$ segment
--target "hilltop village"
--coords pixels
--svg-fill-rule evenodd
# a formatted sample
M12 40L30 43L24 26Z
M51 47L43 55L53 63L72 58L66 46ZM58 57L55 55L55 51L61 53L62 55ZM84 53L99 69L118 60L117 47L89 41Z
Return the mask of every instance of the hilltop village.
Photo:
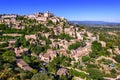
M5 14L0 15L0 64L2 65L0 68L0 80L92 80L90 79L97 80L105 80L103 79L110 80L119 80L120 76L120 49L119 40L114 42L119 43L117 44L113 45L109 42L111 41L112 42L109 38L105 37L106 34L113 37L115 38L119 38L120 36L116 33L118 32L110 32L110 31L105 34L101 35L101 34L98 30L98 33L91 29L89 31L86 27L78 25L74 25L70 23L63 17L58 17L48 11L44 13L42 13L38 12L34 14L27 15Z

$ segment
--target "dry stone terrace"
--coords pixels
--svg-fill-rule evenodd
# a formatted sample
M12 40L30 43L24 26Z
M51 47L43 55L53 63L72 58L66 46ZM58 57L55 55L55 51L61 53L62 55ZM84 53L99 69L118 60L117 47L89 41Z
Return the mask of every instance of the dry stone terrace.
M4 34L1 36L14 36L12 37L18 36L22 36L22 34Z

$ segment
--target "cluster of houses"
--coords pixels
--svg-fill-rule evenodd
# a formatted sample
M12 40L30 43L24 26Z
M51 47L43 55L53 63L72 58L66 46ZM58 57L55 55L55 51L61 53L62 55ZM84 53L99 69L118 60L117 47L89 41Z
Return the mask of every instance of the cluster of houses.
M26 28L25 27L21 25L21 21L17 21L17 19L15 19L19 16L15 14L5 14L1 16L0 19L0 24L3 23L8 24L6 25L10 28L22 29Z
M66 20L62 17L57 17L53 15L53 14L48 11L44 13L38 12L37 12L34 14L27 15L23 15L21 16L27 19L35 20L39 23L47 23L48 21L49 20L50 20L54 23L56 23L62 20ZM20 15L12 14L3 14L5 15L1 15L0 18L0 24L3 23L7 24L9 28L10 27L18 29L23 29L26 27L20 24L24 21L17 20L17 17Z
M114 53L118 54L119 56L120 52L120 49L117 47L114 48Z
M39 33L43 36L47 36L45 37L48 38L51 40L51 44L50 45L51 49L48 49L46 53L40 53L39 56L42 61L48 62L54 60L52 59L58 55L56 54L58 54L66 56L70 56L71 58L75 58L76 61L78 61L78 59L82 56L87 55L91 50L91 42L92 41L96 40L98 39L94 36L93 35L92 33L88 32L87 33L89 39L92 40L90 41L86 41L86 45L85 47L81 47L75 50L70 50L70 53L72 54L68 54L68 49L69 45L74 44L75 42L83 40L84 35L86 32L86 30L78 31L77 31L72 27L66 29L65 27L65 33L71 35L69 36L74 36L69 34L73 33L75 33L73 34L77 33L77 39L73 39L68 42L67 40L63 39L58 39L57 42L53 39L48 37L52 34L48 33L43 33L45 34ZM29 43L35 43L36 39L37 39L37 35L35 34L31 34L33 35L25 35L25 39L27 40L32 39L32 42ZM43 40L39 41L44 44L43 45L45 44L45 41L41 41ZM58 50L53 50L52 48L56 48ZM62 33L62 29L61 32L59 33Z
M53 40L55 39L49 39L51 40L51 44L50 45L51 49L50 49L45 53L40 53L39 56L42 60L48 62L52 60L54 60L52 59L58 55L56 54L59 54L65 56L70 56L71 58L75 58L76 61L78 61L80 57L85 55L89 54L89 53L91 50L91 42L97 40L97 38L91 33L88 33L88 36L90 34L90 36L88 37L90 40L91 41L86 41L86 45L83 47L79 47L79 48L75 50L70 50L70 52L69 50L70 54L68 54L68 49L69 45L73 44L78 41L82 41L84 36L83 34L87 32L84 30L85 31L80 31L76 33L81 35L82 36L77 36L77 39L73 39L68 42L67 40L63 39L59 39L56 41ZM65 32L68 34L72 32L73 31L67 31L69 32ZM52 50L52 48L56 48L58 50ZM75 33L74 30L73 32Z
M33 70L32 67L29 66L24 60L20 58L22 55L22 53L26 53L25 54L30 56L31 52L26 48L19 47L15 48L14 49L14 53L15 53L17 60L16 58L16 62L17 66L26 71L30 71Z
M32 19L34 19L41 23L42 22L47 22L48 18L50 20L54 23L56 23L60 21L60 20L64 20L65 19L61 17L57 17L53 15L53 14L48 11L44 13L38 12L34 13L36 14L31 14L27 16L27 18Z
M42 21L43 22L47 21L47 18L51 17L55 16L54 15L50 13L48 11L44 13L37 12L34 14L28 15L27 17L31 19L36 19L38 21Z
M32 56L36 57L36 59L43 62L48 63L53 60L53 59L59 55L63 55L64 56L69 57L75 60L70 62L72 65L72 63L80 61L81 57L87 55L91 52L91 45L93 41L97 41L102 44L101 45L102 47L106 47L106 42L102 41L99 40L99 35L94 35L93 33L89 32L85 29L80 29L79 31L79 27L76 27L72 25L68 24L67 25L67 20L66 20L62 17L57 17L53 15L53 14L48 11L44 13L38 12L37 13L23 16L23 17L28 19L35 20L39 23L43 23L48 28L52 31L48 32L36 32L36 34L27 34L24 36L25 40L30 42L30 44L36 44L39 38L38 38L39 36L38 35L45 37L51 41L50 45L49 43L50 48L45 52L39 53L39 55L36 54L31 52L29 49L21 47L16 47L13 49L17 59L16 58L16 62L17 66L26 71L30 71L33 70L32 67L31 67L21 58L22 54L23 53L24 53L28 56ZM10 15L4 15L0 16L0 24L3 23L7 24L9 28L10 27L18 29L22 29L26 28L22 25L21 24L22 21L18 21L16 18L19 16L17 15L12 14ZM64 33L68 35L73 38L74 39L72 39L68 41L65 39L55 39L51 38L52 34L51 33L53 30L55 36L56 35L62 35L60 34ZM76 49L69 50L69 46L76 43L77 42L79 42L82 41L86 44L85 45ZM68 74L67 68L61 67L57 72L56 74L60 76L64 75L67 76ZM17 37L21 37L22 35L23 34L14 33L12 34L2 34L2 36L8 36ZM120 50L117 46L116 48L115 46L114 51L111 49L106 50L109 51L111 53L113 53L120 54ZM8 49L9 48L13 47L13 44L17 41L14 39L12 39L8 41L9 45ZM45 41L46 40L39 40L40 45L43 46L47 44ZM47 24L50 19L54 24L56 24L58 22L60 23L56 25L48 25ZM110 35L117 35L110 32L109 32ZM2 42L0 42L0 44L6 43L4 41ZM108 69L105 65L106 71L108 70ZM67 26L64 25L66 22ZM113 66L112 64L109 66Z
M40 34L40 35L45 37L51 41L50 45L49 43L50 48L44 53L39 53L39 55L34 54L36 53L32 53L28 50L30 49L20 47L14 48L14 52L17 58L16 61L17 65L22 69L26 71L30 71L33 70L24 60L20 58L22 53L26 53L29 56L33 56L37 58L35 59L42 61L46 63L48 63L53 60L53 59L59 55L62 55L67 57L74 58L76 62L79 61L80 57L87 55L88 55L91 50L91 44L92 42L97 40L100 44L101 42L102 47L106 47L106 43L104 41L100 41L98 35L96 36L93 34L89 32L84 29L79 30L79 27L75 27L69 24L66 25L69 27L65 27L63 23L67 21L65 19L61 17L57 17L47 11L48 12L43 13L37 12L37 13L25 16L23 17L26 18L30 19L34 20L34 19L38 21L38 23L47 23L49 19L50 20L54 23L60 22L59 23L59 24L55 26L55 25L48 26L46 25L48 28L54 32L54 35L59 35L63 33L64 33L72 37L74 39L72 39L69 41L68 41L65 39L57 39L57 40L50 37L51 36L51 32L43 33L45 32L36 32L37 34L33 34L25 35L25 39L26 41L30 41L30 44L34 44L38 43L36 42L39 38L38 39L38 34ZM8 27L11 27L11 24L13 24L15 25L14 28L19 29L24 29L24 26L20 25L21 22L16 20L17 16L18 15L2 15L0 19L0 23L4 23L8 24ZM73 44L80 41L84 41L85 42L85 46L77 48L78 49L73 50L69 50L68 47ZM57 71L57 75L61 76L62 75L68 75L67 69L65 68L61 68ZM3 34L3 36L23 36L20 34ZM43 40L39 40L39 41L42 45L46 45L46 42ZM8 42L11 44L10 46L16 42L16 40L12 40ZM115 49L116 53L120 54L119 50L117 48Z
M87 32L84 30L76 32L76 33L80 35L75 39L73 39L68 42L67 40L63 39L58 39L57 43L54 39L50 38L51 42L50 46L51 48L51 49L48 49L46 53L41 53L37 56L39 57L41 61L47 62L47 63L51 61L56 57L57 57L58 54L65 56L71 56L69 57L76 59L74 60L78 61L80 57L85 55L89 54L89 53L91 49L91 41L96 40L95 36L92 35L92 33L87 33L88 36L89 34L88 38L92 40L90 41L86 41L86 46L78 48L79 49L74 50L70 50L70 54L68 54L68 46L72 44L73 44L78 41L83 40L84 34L85 33ZM22 60L18 61L20 60L16 61L19 67L23 69L24 70L33 70L31 69L27 69L25 68L30 68L30 66L28 65L26 65L27 63ZM19 47L20 48L15 48L14 51L16 55L16 57L20 57L22 52L28 51L28 49ZM29 35L25 35L25 39L27 40L31 39L33 41L31 42L30 40L30 43L34 43L36 41L37 37L37 36L36 34L33 34ZM68 32L66 29L65 33L70 35L71 33L75 33L75 31L73 27L70 29L71 31L68 30ZM46 33L43 33L45 34L39 33L43 36L47 35L45 36L48 38L50 37L47 37L51 34L49 33L50 34ZM45 45L45 41L41 41L43 40L39 41L44 44L42 45ZM57 50L53 50L54 46ZM27 67L23 67L25 64ZM24 64L20 64L23 63L24 63Z
M3 15L2 17L1 15L0 23L5 23L10 24L11 23L15 24L16 23L16 19L17 15Z
M46 53L40 53L39 56L40 57L42 61L48 62L52 60L53 60L53 58L57 57L57 52L50 49L48 49Z

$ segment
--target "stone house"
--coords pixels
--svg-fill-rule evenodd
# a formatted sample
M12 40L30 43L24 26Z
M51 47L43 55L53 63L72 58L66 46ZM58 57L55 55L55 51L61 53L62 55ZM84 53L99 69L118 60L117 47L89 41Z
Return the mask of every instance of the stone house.
M53 16L53 14L52 14L47 11L48 12L42 13L38 12L34 14L28 15L27 17L31 19L35 19L39 22L46 22L48 20L46 19Z
M100 44L101 42L102 47L106 47L106 42L102 41L98 41Z
M21 23L22 22L16 22L15 26L11 28L22 29L26 28L24 27L26 26L22 26Z
M40 17L44 15L44 13L38 12L37 11L34 15L36 16L34 17Z
M57 57L57 52L52 50L53 49L48 49L46 53L40 53L39 56L40 57L42 61L48 62L53 60L53 58Z
M70 28L65 28L64 30L65 34L69 34L70 36L75 37L75 32L76 32L74 28L68 27Z
M93 35L94 34L87 31L88 38L93 41L96 41L97 39L97 37Z
M117 46L115 49L114 47L114 53L119 54L120 54L120 50Z
M67 50L63 48L64 49L57 50L57 51L60 55L67 56L68 56Z
M11 44L13 44L17 41L13 39L12 39L8 41L10 45Z
M33 70L26 62L21 59L16 59L16 62L18 66L19 67L24 70L26 71L30 71Z
M0 25L2 22L2 18L0 18Z
M37 17L33 14L27 16L29 17L27 18L34 19Z
M113 53L112 49L108 49L106 50L112 54Z
M90 53L89 52L86 48L79 48L75 50L71 50L70 58L71 56L71 58L75 58L76 61L78 61L80 57L84 56Z
M50 45L51 48L54 48L59 49L60 47L58 43L56 42L52 42Z
M61 42L61 44L58 45L61 46L65 49L68 49L69 43L69 42L65 40L61 40L60 44Z
M48 37L52 34L48 33L44 33L44 35L46 38L50 38Z
M57 75L62 76L63 75L67 76L68 74L68 72L66 68L61 68L57 71Z
M25 35L25 38L26 40L31 39L35 39L36 41L37 37L37 36L33 34L34 35Z
M35 19L39 22L43 22L47 21L47 18L45 17L38 17Z
M19 48L14 48L14 50L16 57L20 57L22 53L28 51L28 50L29 49L25 48L17 47Z
M59 48L61 48L68 49L69 43L68 45L68 41L64 40L61 40L57 42L52 42L51 47L52 49L54 47L58 49Z
M41 40L40 39L40 43L43 45L47 44L46 43L45 41Z
M72 39L71 41L70 39L69 45L73 44L80 41L79 39Z
M19 48L14 48L14 50L16 57L20 57L22 52L23 52L23 50L20 46Z
M48 17L46 18L50 17L53 17L54 15L48 11L44 13L44 17Z
M77 39L83 40L83 37L80 32L76 32Z
M14 24L16 23L16 17L18 16L14 15L3 15L5 16L1 16L2 20L2 22L9 24L10 22Z
M60 21L57 17L53 17L49 19L51 20L51 21L56 24L56 23Z
M18 16L14 15L4 15L0 17L3 19L8 18L16 18Z
M54 29L53 30L55 34L55 35L59 35L59 34L63 33L63 27L62 26L58 26Z

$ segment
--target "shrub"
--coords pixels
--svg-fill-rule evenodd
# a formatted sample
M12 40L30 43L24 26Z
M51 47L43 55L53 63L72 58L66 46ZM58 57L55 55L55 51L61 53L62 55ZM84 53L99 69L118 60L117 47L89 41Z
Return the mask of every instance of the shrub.
M78 71L71 69L70 72L71 75L83 78L87 77L86 76L86 74L82 72L78 72Z
M119 64L120 62L120 55L116 55L114 58Z
M89 73L91 78L95 80L103 80L104 75L103 74L99 69L95 68L90 68L88 69L88 73Z
M83 62L88 62L86 61L90 60L90 57L86 56L83 56L82 59Z

